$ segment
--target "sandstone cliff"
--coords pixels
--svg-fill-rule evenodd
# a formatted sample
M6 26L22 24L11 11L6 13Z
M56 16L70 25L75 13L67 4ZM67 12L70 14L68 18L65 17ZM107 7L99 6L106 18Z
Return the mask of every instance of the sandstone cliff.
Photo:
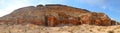
M78 8L76 8L64 5L56 4L49 4L44 6L42 5L37 5L36 7L34 6L30 6L21 8L16 10L11 13L0 18L0 23L7 24L27 24L27 23L39 25L50 26L54 26L69 25L76 25L87 24L94 25L105 26L109 26L117 24L115 23L120 24L117 22L112 20L104 13L91 12L87 10Z

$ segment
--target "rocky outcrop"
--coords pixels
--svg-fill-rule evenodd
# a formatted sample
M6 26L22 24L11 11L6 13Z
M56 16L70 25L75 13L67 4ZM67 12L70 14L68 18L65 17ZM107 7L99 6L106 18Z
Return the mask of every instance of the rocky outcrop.
M42 5L38 5L37 7L31 6L21 8L14 11L10 14L7 15L0 18L0 22L4 22L6 24L25 24L29 23L38 25L51 26L68 25L74 25L87 24L94 25L107 26L114 25L114 23L117 23L112 21L111 20L108 16L103 13L91 12L87 10L83 9L76 8L64 5L54 4L49 4L44 6Z
M111 25L111 21L108 16L103 13L99 13L91 12L92 13L87 13L83 15L81 15L81 20L82 24L91 24L102 25ZM106 23L107 23L108 24L106 24Z
M115 21L116 20L111 20L111 25L120 25L120 23Z

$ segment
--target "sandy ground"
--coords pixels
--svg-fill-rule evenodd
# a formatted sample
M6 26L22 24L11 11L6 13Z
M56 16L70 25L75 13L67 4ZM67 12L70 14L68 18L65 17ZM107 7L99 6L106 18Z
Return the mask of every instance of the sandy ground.
M55 27L51 27L39 26L31 24L21 25L9 25L1 24L0 27L0 33L120 33L120 25L112 26L100 26L90 25L82 24L84 25L73 26L69 26Z

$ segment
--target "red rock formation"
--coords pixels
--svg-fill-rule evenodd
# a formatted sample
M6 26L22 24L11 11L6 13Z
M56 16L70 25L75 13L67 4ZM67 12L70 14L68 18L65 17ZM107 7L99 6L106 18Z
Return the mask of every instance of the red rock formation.
M102 23L101 19L95 19L95 22L94 20L95 25L102 25Z
M81 24L91 24L92 20L92 14L90 13L85 13L87 14L82 14L84 15L80 16L81 20Z
M111 20L111 25L120 25L120 23L113 20Z
M6 20L0 20L0 24L9 24L7 23L11 21Z
M112 21L111 20L108 16L103 13L90 12L90 11L83 9L76 8L64 5L54 4L50 4L48 5L44 5L46 6L40 5L36 6L38 7L31 6L18 9L13 12L12 13L7 15L0 18L0 22L4 22L8 24L12 24L10 23L15 24L24 24L25 22L25 24L29 23L39 25L55 26L62 24L66 24L64 25L69 24L75 25L86 24L94 25L107 26L113 25L116 23ZM51 16L48 16L49 15Z
M56 24L56 18L53 16L48 16L48 26L50 26L54 27Z

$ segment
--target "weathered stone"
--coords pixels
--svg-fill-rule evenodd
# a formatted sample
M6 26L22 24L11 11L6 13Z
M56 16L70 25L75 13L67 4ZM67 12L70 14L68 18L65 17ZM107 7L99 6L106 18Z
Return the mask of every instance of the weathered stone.
M32 6L26 7L21 8L16 10L10 14L7 15L0 18L0 22L2 23L3 22L6 24L28 24L29 23L37 25L53 26L61 25L61 24L65 25L69 25L69 24L73 25L88 24L93 25L108 26L113 25L117 22L111 21L111 20L108 16L103 13L90 12L90 11L84 9L76 8L64 5L56 4L50 4L43 6L44 5L39 5L36 7Z
M56 18L53 16L48 16L48 26L55 26L56 24Z

